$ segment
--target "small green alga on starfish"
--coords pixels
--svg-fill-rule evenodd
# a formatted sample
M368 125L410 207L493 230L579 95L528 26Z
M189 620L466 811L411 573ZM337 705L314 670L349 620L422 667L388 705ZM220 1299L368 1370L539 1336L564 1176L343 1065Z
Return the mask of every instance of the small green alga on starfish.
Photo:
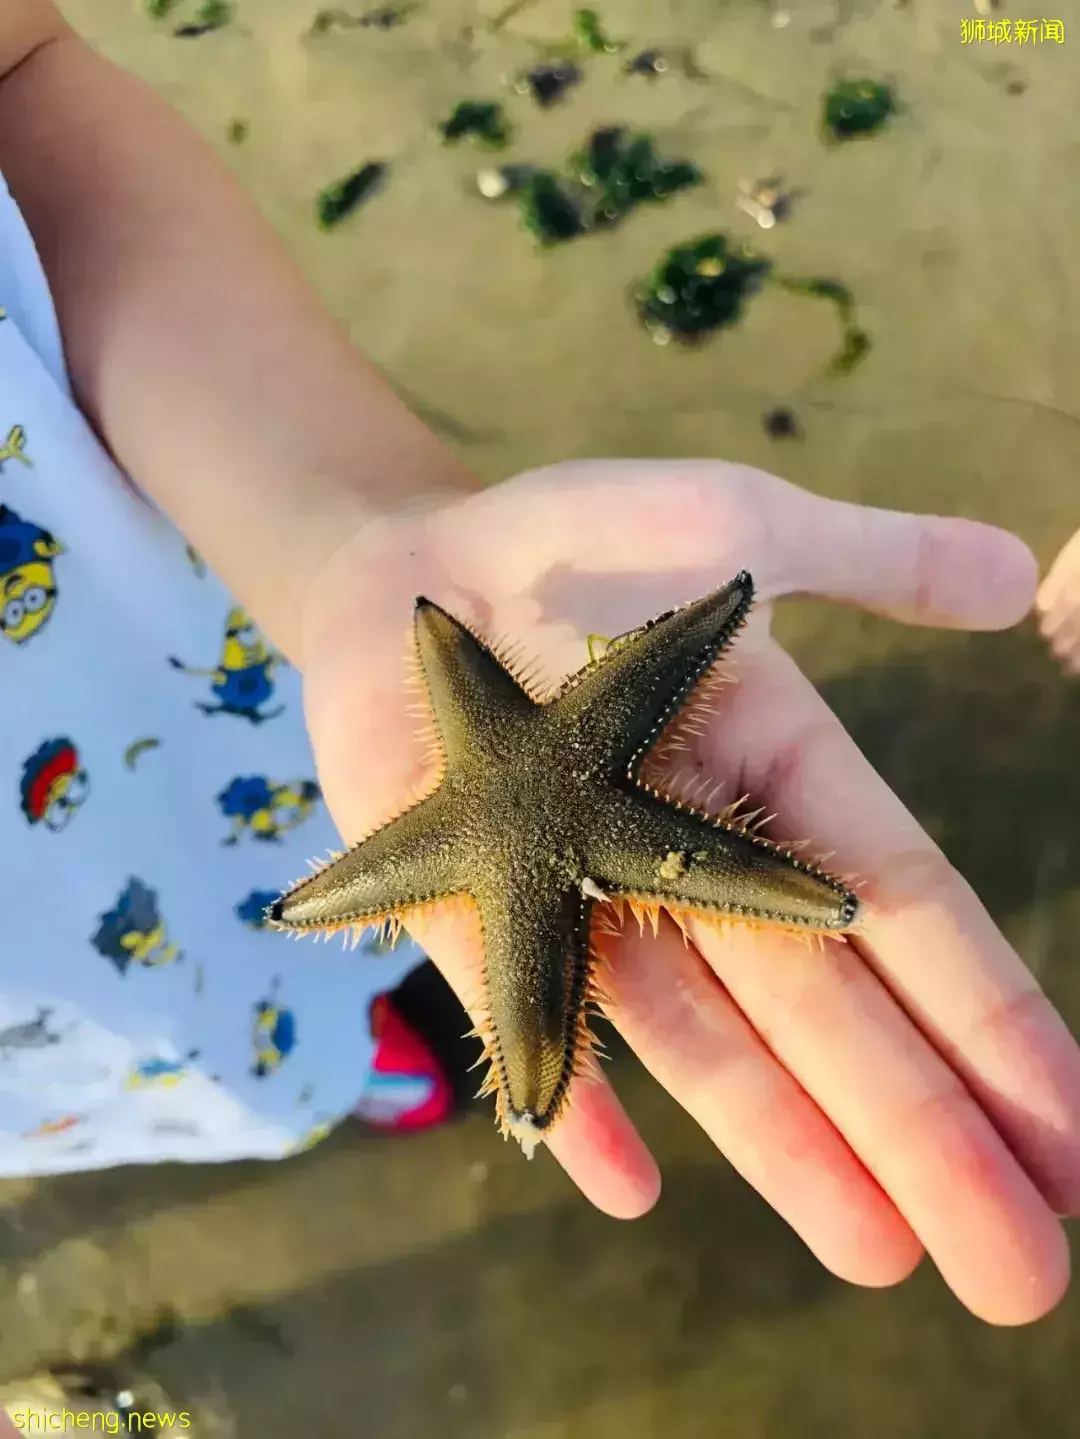
M595 936L629 908L640 922L666 911L681 927L688 916L835 935L852 928L859 902L845 884L761 835L734 807L715 815L670 797L641 777L649 757L702 719L695 701L711 688L706 680L746 619L753 593L751 577L744 572L722 589L622 636L546 697L533 691L524 675L451 615L425 598L416 600L414 630L419 669L435 724L441 771L426 797L297 884L269 908L269 923L294 934L385 925L396 931L409 915L453 897L471 901L480 918L484 953L483 996L477 1029L492 1065L485 1091L495 1091L499 1124L531 1154L564 1109L572 1079L588 1063L594 1042L587 1019L601 997Z

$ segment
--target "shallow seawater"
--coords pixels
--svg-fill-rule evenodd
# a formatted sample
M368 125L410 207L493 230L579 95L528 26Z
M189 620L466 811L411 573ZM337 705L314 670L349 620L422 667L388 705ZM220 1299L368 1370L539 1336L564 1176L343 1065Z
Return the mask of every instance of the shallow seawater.
M622 0L597 11L613 50L583 50L568 5L431 2L385 22L313 28L315 0L241 0L228 26L194 40L171 36L197 4L155 23L134 0L66 0L65 13L102 49L156 86L219 148L356 341L487 480L575 455L713 456L769 468L831 496L982 518L1017 529L1046 561L1080 521L1080 201L1073 48L1080 40L1080 4L1060 4L1066 44L961 43L967 1L806 0L800 5ZM0 1190L0 1380L60 1357L131 1357L214 1434L428 1439L918 1439L1080 1435L1074 1379L1080 1296L1030 1331L993 1331L963 1313L928 1267L898 1292L855 1291L828 1276L629 1057L619 1056L614 1078L665 1167L665 1196L647 1220L623 1226L593 1214L543 1155L530 1166L497 1138L486 1110L447 1131L399 1144L343 1133L287 1165L98 1175ZM1080 689L1059 683L1029 625L1001 637L907 630L818 603L783 608L777 628L871 758L972 881L1075 1027L1080 1003L1073 939L1080 915ZM765 285L738 320L697 346L655 345L635 314L634 287L672 246L715 232L754 246L787 275L830 279L849 291L872 348L848 374L828 374L838 332L832 307ZM476 172L504 163L560 171L599 127L624 125L701 170L704 182L565 243L540 248L509 202L479 196ZM822 131L824 96L845 76L888 84L898 107L876 134L828 145ZM504 148L442 143L437 126L465 99L499 101L512 130ZM315 225L315 198L329 184L378 160L387 182L328 234ZM514 75L570 53L582 76L548 106L512 89ZM787 217L766 230L736 200L776 175L794 194ZM763 418L780 408L797 418L793 435L772 439ZM661 73L635 73L627 62L656 49L671 61Z

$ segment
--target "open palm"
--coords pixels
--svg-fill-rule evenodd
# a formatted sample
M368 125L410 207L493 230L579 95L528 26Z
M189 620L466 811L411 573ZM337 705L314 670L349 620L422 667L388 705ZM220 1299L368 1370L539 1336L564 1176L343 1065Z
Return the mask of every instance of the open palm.
M856 1284L887 1285L908 1275L925 1247L963 1303L993 1323L1025 1323L1050 1309L1067 1285L1068 1249L1057 1215L1076 1211L1080 1197L1080 1051L1038 986L959 875L869 765L814 690L768 634L769 598L791 592L855 602L912 624L1001 629L1024 616L1035 592L1035 561L1017 539L973 522L903 515L824 500L753 469L707 462L599 462L554 466L427 512L378 522L340 548L311 585L302 623L307 714L325 795L342 833L352 841L400 810L423 786L426 762L408 711L403 654L414 596L425 593L491 638L516 641L554 681L584 663L588 633L612 636L720 585L742 568L754 575L760 606L736 648L736 678L687 759L696 777L724 783L718 805L748 793L778 815L774 836L812 839L835 871L859 873L866 916L857 937L809 951L793 936L747 929L723 937L703 923L691 926L692 946L666 920L657 939L629 928L611 947L609 1016L649 1069L830 1269ZM655 1165L606 1082L579 1082L547 1146L587 1196L609 1214L631 1218L650 1208L660 1188ZM464 1000L475 991L483 960L466 929L437 918L418 936Z

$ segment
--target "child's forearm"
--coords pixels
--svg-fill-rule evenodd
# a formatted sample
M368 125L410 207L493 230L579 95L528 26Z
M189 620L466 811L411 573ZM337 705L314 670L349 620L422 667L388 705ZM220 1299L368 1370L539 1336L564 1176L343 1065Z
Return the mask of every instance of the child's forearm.
M151 91L98 56L66 28L46 0L2 0L17 19L0 18L0 167L34 234L57 304L69 368L80 402L119 462L159 504L287 652L298 657L297 615L306 581L320 562L369 518L431 491L472 488L473 478L405 407L320 305L262 217L211 150Z

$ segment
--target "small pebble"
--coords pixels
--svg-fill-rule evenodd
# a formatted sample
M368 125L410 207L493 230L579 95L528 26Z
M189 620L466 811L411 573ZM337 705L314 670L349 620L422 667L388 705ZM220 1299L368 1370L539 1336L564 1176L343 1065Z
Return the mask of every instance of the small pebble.
M476 178L477 187L481 195L489 199L499 199L506 195L510 188L510 180L502 169L491 168L480 171Z
M771 24L773 28L780 29L786 28L791 22L792 17L789 11L783 10L778 10L773 12L771 19Z
M448 1398L455 1403L461 1403L467 1398L468 1392L465 1385L459 1383L452 1385L448 1393Z
M471 1183L478 1184L484 1183L488 1179L490 1172L490 1167L486 1162L480 1161L476 1161L469 1165L468 1174Z

